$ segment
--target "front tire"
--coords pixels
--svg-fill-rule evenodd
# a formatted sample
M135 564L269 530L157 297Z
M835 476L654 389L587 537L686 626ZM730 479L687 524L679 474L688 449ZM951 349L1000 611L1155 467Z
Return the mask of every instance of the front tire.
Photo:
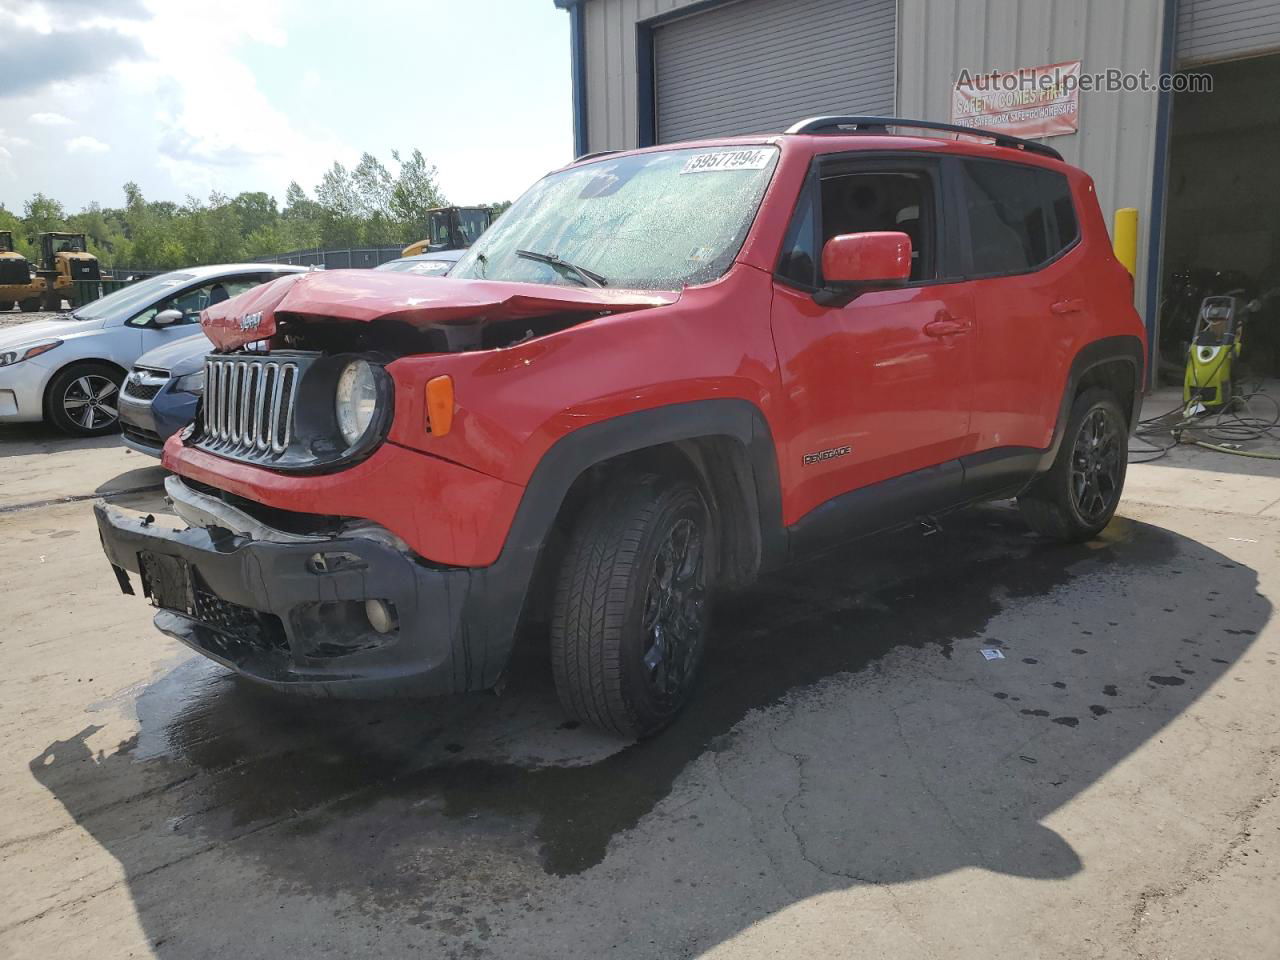
M119 390L123 380L123 372L109 364L98 362L75 363L56 374L50 383L46 396L46 410L48 419L60 430L73 436L98 436L113 432L119 428L118 405Z
M689 483L647 476L622 482L590 502L573 530L559 575L551 621L551 657L557 691L564 709L574 718L627 738L653 735L672 721L691 694L705 644L714 561L711 516L699 491Z
M1119 403L1111 391L1095 387L1082 392L1074 402L1060 449L1051 469L1018 497L1018 504L1026 522L1040 535L1066 542L1079 542L1091 539L1103 530L1113 517L1122 494L1128 459L1128 424Z
M34 297L19 301L19 307L22 312L27 313L39 311L41 305L41 301L39 297Z

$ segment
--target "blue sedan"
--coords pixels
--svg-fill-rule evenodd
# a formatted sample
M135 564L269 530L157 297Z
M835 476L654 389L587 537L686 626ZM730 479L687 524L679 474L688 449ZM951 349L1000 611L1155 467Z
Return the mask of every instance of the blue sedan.
M150 351L142 356L125 379L118 403L123 443L138 452L159 457L165 440L194 420L199 399L204 389L204 358L212 349L211 342L203 334Z

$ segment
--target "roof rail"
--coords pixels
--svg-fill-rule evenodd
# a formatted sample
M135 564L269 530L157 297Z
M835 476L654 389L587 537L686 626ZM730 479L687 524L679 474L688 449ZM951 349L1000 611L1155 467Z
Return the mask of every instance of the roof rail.
M1062 161L1063 157L1057 150L1041 143L982 128L937 122L875 116L819 116L800 121L786 130L786 134L831 134L848 132L845 128L853 127L859 132L866 133L887 134L890 127L901 127L946 132L992 139L999 146L1023 150Z

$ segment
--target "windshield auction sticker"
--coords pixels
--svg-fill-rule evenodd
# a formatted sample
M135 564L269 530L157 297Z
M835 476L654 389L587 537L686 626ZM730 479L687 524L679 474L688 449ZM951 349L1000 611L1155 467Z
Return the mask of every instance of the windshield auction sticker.
M764 169L773 158L773 151L769 149L748 149L735 151L724 151L698 154L689 158L681 171L681 174L735 170L755 170Z

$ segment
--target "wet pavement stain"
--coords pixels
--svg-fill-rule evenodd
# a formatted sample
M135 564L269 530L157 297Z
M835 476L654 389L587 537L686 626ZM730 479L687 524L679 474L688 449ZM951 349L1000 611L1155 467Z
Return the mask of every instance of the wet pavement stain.
M150 687L136 700L141 733L105 756L89 746L90 728L53 744L32 762L32 771L91 832L110 799L85 771L96 767L119 781L157 781L152 818L174 832L216 842L254 836L238 855L258 860L282 890L352 894L378 908L404 910L407 884L422 923L440 923L447 904L435 900L439 877L449 877L454 904L460 884L493 901L522 902L537 876L567 877L602 863L612 843L655 810L695 759L735 750L735 726L747 715L834 676L875 671L884 655L899 648L951 651L955 643L980 638L994 615L1026 598L1041 598L1085 576L1157 569L1182 552L1179 538L1156 528L1124 522L1102 542L1069 548L1028 539L1015 513L998 507L956 519L940 537L888 536L865 542L766 578L748 593L720 602L699 688L674 726L651 740L627 745L563 720L538 634L521 644L511 683L503 694L370 704L299 701L252 689L200 660L189 660ZM1098 758L1099 774L1164 720L1128 724L1122 711L1102 726L1130 733ZM1145 641L1154 650L1141 673L1118 674L1131 683L1167 667L1172 637ZM110 829L101 829L101 842L120 857L127 874L142 869ZM1001 865L1003 869L1070 871L1072 859L1060 850L1039 866ZM1106 673L1071 685L1117 695ZM1014 711L1020 696L997 690L989 709ZM1054 672L1064 668L1062 651L1032 647ZM907 859L897 868L910 877L936 868ZM1014 671L1028 684L1020 689L1033 703L1036 671ZM1053 717L1055 726L1077 727L1077 716ZM1173 711L1183 704L1171 694L1160 698ZM1084 714L1084 702L1056 706ZM1056 734L1077 744L1085 733ZM279 824L270 843L262 827ZM1048 719L1049 710L1021 711Z
M1164 686L1172 686L1181 685L1186 682L1182 677L1174 676L1168 676L1154 675L1148 678L1152 683Z
M534 756L515 761L464 754L456 720L431 719L453 711L482 714L539 702L545 716L557 713L547 665L535 642L522 644L512 681L503 699L481 694L419 703L401 701L364 705L303 702L253 690L236 681L193 710L178 709L161 734L145 729L139 757L169 755L211 773L206 804L225 815L201 817L201 830L216 838L252 824L323 807L310 817L331 818L385 797L432 796L447 817L531 818L542 867L557 875L576 873L601 861L611 837L633 826L667 794L681 771L753 708L769 706L788 692L840 673L861 671L896 646L935 646L948 653L956 640L975 636L1008 601L1041 595L1074 578L1073 564L1163 563L1175 554L1171 540L1152 528L1141 538L1115 537L1098 545L1067 547L1027 540L1015 513L993 509L997 534L971 528L976 516L949 525L948 536L923 540L904 534L883 536L765 578L747 593L718 606L700 683L689 705L673 726L652 740L631 744L609 743L557 765ZM139 705L159 716L175 707L169 696L201 699L180 677L176 688ZM559 737L600 736L590 731L567 730L562 723L551 729ZM878 558L874 570L858 562L863 555ZM585 795L595 800L586 811L575 800ZM441 743L445 724L455 733Z

